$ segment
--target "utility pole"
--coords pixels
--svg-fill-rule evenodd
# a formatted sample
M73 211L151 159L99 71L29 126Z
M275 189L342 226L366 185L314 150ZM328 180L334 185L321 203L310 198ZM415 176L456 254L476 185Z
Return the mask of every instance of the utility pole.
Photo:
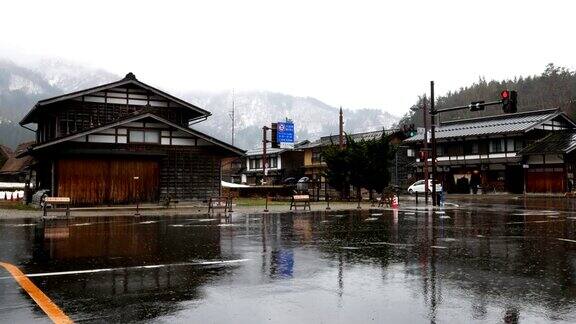
M235 96L234 89L232 89L232 109L230 112L229 117L230 117L232 122L231 133L231 145L234 145L235 133Z
M423 119L424 127L424 150L423 148L424 153L423 156L424 162L423 166L424 170L424 174L425 186L424 184L425 192L425 203L428 204L429 191L428 188L429 179L428 166L428 122L427 124L428 112L427 103L428 102L424 101L423 112L424 121Z
M436 168L436 157L437 153L436 149L435 130L436 124L435 126L436 119L434 91L434 81L430 81L431 93L431 107L430 111L431 117L431 133L432 155L432 198L433 206L436 206L438 202L437 203L436 184L437 179Z
M339 116L339 148L342 149L344 148L344 127L343 114L342 107L340 107Z
M262 130L263 132L263 138L262 142L263 146L262 160L262 164L263 176L262 184L263 186L265 182L266 184L266 158L267 160L266 153L266 148L268 140L267 139L267 130L270 129L266 126L263 126Z

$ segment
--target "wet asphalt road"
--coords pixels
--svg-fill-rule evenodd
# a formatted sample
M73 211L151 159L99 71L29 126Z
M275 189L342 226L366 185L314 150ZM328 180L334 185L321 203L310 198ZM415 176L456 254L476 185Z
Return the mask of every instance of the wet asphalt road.
M397 210L297 213L254 215L234 214L230 220L207 216L147 217L84 217L67 220L12 219L0 221L0 260L17 266L75 322L246 323L449 323L499 322L520 323L576 322L576 210L572 202L564 199L533 199L526 200L492 201L462 201L439 212L412 206ZM0 323L51 322L44 313L5 270L0 269Z

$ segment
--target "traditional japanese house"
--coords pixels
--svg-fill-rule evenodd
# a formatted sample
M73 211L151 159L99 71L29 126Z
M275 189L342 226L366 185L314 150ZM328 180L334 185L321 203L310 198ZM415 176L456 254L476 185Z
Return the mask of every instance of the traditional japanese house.
M21 125L36 124L36 144L26 153L35 158L34 168L36 188L50 189L53 196L70 196L75 204L117 204L144 201L154 202L167 197L183 200L202 200L220 193L221 162L223 158L243 155L244 151L191 128L192 124L206 120L211 114L207 111L137 80L133 73L129 73L125 78L115 82L39 101L23 119Z
M554 148L541 141L548 137L548 142L555 142L557 137L576 128L576 124L560 110L556 109L542 110L443 122L436 129L438 178L449 192L469 193L471 185L476 185L486 191L522 193L523 192L561 192L566 190L568 174L560 151L555 151L558 147ZM418 134L405 140L405 144L410 146L408 154L412 158L415 178L423 178L424 161L420 159L418 152L423 148L424 132L419 130ZM428 158L429 168L432 161ZM539 140L539 145L532 147ZM566 151L567 155L572 151Z
M304 175L302 170L302 166L304 162L304 152L300 149L300 145L296 144L294 148L274 148L268 147L266 158L267 165L265 178L268 185L280 185L286 178L294 178L297 180ZM261 185L262 183L264 170L262 160L263 150L261 148L246 151L245 167L242 172L242 182L251 185Z
M525 175L527 192L553 192L574 191L574 173L576 170L576 129L552 132L545 137L531 144L519 151L518 155L522 155L522 162L525 167L523 170Z

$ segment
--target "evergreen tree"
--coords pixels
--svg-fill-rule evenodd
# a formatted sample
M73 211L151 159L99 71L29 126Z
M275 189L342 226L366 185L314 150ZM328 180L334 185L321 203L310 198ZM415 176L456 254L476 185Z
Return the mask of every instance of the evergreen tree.
M389 184L391 176L389 170L394 151L391 146L389 138L383 134L381 138L376 139L356 141L348 135L346 139L347 144L342 150L336 145L331 145L325 148L322 153L327 166L324 175L330 186L341 192L343 197L347 195L349 186L352 185L356 188L356 194L359 199L361 187L371 191L382 192Z

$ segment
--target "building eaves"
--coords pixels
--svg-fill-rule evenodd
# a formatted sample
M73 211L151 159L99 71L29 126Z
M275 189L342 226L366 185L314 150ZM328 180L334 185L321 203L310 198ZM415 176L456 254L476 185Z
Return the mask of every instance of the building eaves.
M106 125L93 128L88 130L64 137L45 143L32 147L31 150L35 151L84 136L114 127L116 127L131 122L146 118L151 118L170 126L190 134L213 144L221 147L242 156L245 154L245 151L215 138L193 129L184 127L148 112L146 113L140 114L123 119ZM18 153L18 156L22 156L26 154L26 152L22 153Z
M528 155L555 154L568 154L576 149L576 131L572 130L567 131L560 131L554 132L539 140L524 148L517 153L517 156Z

